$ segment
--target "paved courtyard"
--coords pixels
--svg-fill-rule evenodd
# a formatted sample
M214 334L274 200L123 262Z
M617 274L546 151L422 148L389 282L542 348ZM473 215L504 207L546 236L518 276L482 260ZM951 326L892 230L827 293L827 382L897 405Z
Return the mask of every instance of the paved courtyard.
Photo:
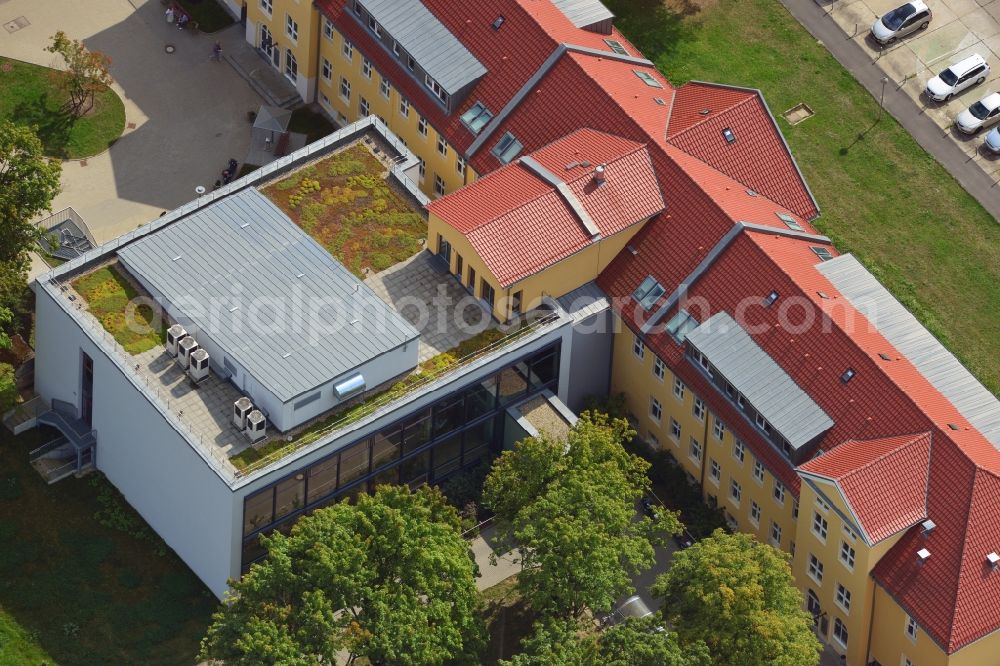
M447 351L490 326L491 321L483 306L441 267L437 266L435 256L425 250L412 257L365 279L365 283L372 288L381 299L392 306L420 332L419 349L419 361L423 362L438 354Z
M869 28L877 17L901 4L905 0L817 0L846 34L870 54L874 66L879 67L889 80L885 87L906 93L940 129L943 137L950 137L970 159L974 161L995 180L1000 179L1000 158L981 148L986 131L973 136L965 135L953 127L954 118L960 112L989 93L1000 91L1000 0L927 0L934 17L929 27L882 48L869 35ZM949 65L975 53L982 55L991 66L991 73L983 84L970 88L946 103L937 103L927 98L923 92L928 80Z
M58 29L111 57L115 89L124 101L127 127L122 137L106 152L83 161L64 162L61 193L52 204L55 211L71 205L86 221L100 243L158 217L163 212L193 199L198 184L210 189L231 156L241 161L249 148L250 133L246 113L259 107L261 99L228 63L209 60L214 40L221 40L225 51L235 50L242 41L242 27L238 22L214 35L196 34L166 24L161 3L154 0L10 0L0 1L0 24L23 18L17 31L0 30L0 54L45 66L58 66L62 59L43 50ZM165 52L168 43L174 47L172 55Z

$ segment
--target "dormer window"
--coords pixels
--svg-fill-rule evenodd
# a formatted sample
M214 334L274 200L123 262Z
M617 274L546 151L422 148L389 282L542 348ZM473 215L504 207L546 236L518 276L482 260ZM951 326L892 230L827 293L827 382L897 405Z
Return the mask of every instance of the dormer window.
M370 16L368 20L368 25L370 29L377 37L382 38L382 30L380 25L374 18Z
M448 98L448 94L433 78L426 74L425 75L425 84L443 103L447 104Z
M491 152L498 160L504 164L508 164L520 153L523 148L523 144L514 137L510 132L506 132L497 143L491 151Z
M363 12L360 2L355 1L353 5L354 9L354 11L357 15L361 16Z
M467 110L461 117L461 120L474 134L478 134L489 121L493 118L493 114L482 103L477 101L474 105Z

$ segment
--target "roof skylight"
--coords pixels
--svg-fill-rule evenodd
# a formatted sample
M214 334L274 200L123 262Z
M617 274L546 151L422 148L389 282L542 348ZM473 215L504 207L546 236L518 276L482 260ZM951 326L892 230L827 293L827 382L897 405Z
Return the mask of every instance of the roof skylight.
M662 85L657 79L647 72L640 70L633 70L636 76L640 78L647 86L658 88L662 88Z
M497 143L491 151L494 156L503 163L506 164L510 162L520 153L523 148L523 144L514 137L510 132L506 132Z
M804 228L796 221L794 217L785 213L777 212L777 217L783 221L787 227L795 231L804 231Z

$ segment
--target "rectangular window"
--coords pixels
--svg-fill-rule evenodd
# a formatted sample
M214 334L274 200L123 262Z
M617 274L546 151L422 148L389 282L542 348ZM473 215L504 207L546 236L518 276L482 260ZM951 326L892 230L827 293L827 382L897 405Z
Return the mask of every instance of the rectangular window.
M632 294L633 299L637 301L642 308L648 312L665 292L665 288L651 275L645 278Z
M776 501L780 504L784 505L785 493L785 486L781 482L776 479L774 485L773 496Z
M448 145L442 136L439 135L437 141L437 152L441 155L446 157L448 152Z
M814 246L810 248L817 256L821 261L827 261L833 258L832 254L828 248L824 247Z
M325 17L324 16L323 21L323 34L325 38L332 41L334 33L334 26L331 20Z
M824 567L821 561L814 555L809 553L808 573L817 583L821 584L823 579L823 573Z
M343 42L342 49L343 56L349 61L353 61L353 45L350 41L345 38Z
M799 514L799 502L797 499L793 499L792 506L792 516L797 519Z
M633 348L633 354L639 359L644 359L644 354L645 346L642 340L638 335L634 335Z
M691 458L697 461L701 461L702 449L702 445L695 437L691 437L689 451Z
M363 57L362 60L362 73L365 78L370 80L372 77L372 64L368 59Z
M494 290L491 284L483 278L481 281L480 289L481 299L486 301L492 311L494 303Z
M476 271L471 265L469 268L467 286L469 290L474 293L475 289L476 279Z
M851 592L838 582L836 590L836 601L845 613L849 613L851 602Z
M656 88L662 88L663 86L654 76L647 72L642 70L633 70L634 74L648 86Z
M260 0L260 7L269 17L273 15L273 0Z
M501 163L506 164L510 162L520 153L523 148L523 144L516 139L510 132L506 132L493 148L491 152Z
M493 117L492 113L486 109L485 105L480 102L477 102L461 116L461 120L474 134L478 134L482 129Z
M770 537L770 542L776 547L780 547L781 543L781 528L779 524L773 521L771 522Z
M717 485L719 484L721 477L721 467L717 461L712 459L710 463L710 477L713 482Z
M753 477L758 483L762 484L764 480L764 467L760 460L754 458L753 471Z
M759 413L755 414L755 422L758 428L759 428L764 432L768 434L770 433L770 425L766 419Z
M905 633L908 638L915 641L917 637L918 629L915 619L907 615L906 618L905 629Z
M812 524L812 532L819 540L825 543L828 531L828 521L818 512L814 511L814 514Z
M429 75L425 73L425 85L443 102L447 103L448 95L436 80Z
M848 632L844 624L840 618L836 618L834 623L833 636L843 648L847 648L848 644Z
M399 111L402 117L409 117L409 107L410 109L409 103L407 99L400 97Z
M523 291L518 291L513 293L511 299L511 309L512 315L520 315L522 311Z
M417 127L419 132L422 136L426 137L428 133L428 124L426 118L421 116L418 121Z
M425 180L426 172L426 161L420 158L418 170L419 172L419 179L421 183Z
M665 376L665 364L662 359L657 356L654 359L653 369L652 370L654 375L658 380L662 382Z
M752 501L751 505L750 514L750 519L753 524L757 527L759 527L761 515L761 509L759 505L756 501Z
M444 196L445 192L445 185L443 179L439 175L435 174L435 194L438 196Z
M855 562L856 554L855 550L846 541L842 541L839 553L839 559L849 570L853 570Z
M286 14L286 35L294 41L297 42L298 31L298 27L297 22L293 20L291 16Z
M738 439L734 441L733 450L733 457L742 464L745 458L745 444L740 440Z
M706 409L704 401L701 399L696 397L694 400L693 409L693 415L700 421L704 421Z
M666 331L679 343L683 343L686 339L687 335L698 326L698 321L685 310L681 309L666 323Z
M620 55L629 55L629 54L625 47L619 42L615 40L609 39L604 39L605 43L610 47L612 51Z
M671 419L670 435L678 443L681 436L681 427L678 421L672 418Z
M740 483L735 479L731 479L730 492L730 497L734 504L739 505L741 501L742 495L742 488Z
M662 415L662 408L661 404L657 398L651 396L650 401L650 417L657 422L660 422Z
M365 117L369 116L370 112L369 104L366 98L362 97L361 96L359 106L360 116Z
M350 101L351 91L351 84L346 78L342 77L340 84L340 96L346 101Z
M722 441L724 437L726 429L725 425L717 416L714 421L713 433L716 439Z
M369 16L368 24L369 28L377 37L382 38L382 30L380 25L373 17Z
M675 397L679 400L683 401L684 397L685 389L685 385L679 378L675 378L673 385L673 393Z
M464 179L465 176L466 166L464 159L461 157L457 157L455 165L456 167L456 172Z
M385 99L389 99L391 91L391 86L387 78L381 77L380 82L380 93Z
M322 58L322 75L324 79L328 82L332 80L333 72L332 65L326 58Z

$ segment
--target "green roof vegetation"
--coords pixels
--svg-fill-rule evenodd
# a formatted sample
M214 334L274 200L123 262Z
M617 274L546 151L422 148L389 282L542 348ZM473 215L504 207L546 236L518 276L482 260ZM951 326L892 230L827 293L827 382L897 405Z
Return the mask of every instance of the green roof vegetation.
M358 143L314 164L301 168L291 175L264 188L263 193L338 260L356 275L363 278L365 268L379 272L411 256L420 250L426 234L426 221L422 214L386 180L387 168L363 145Z
M73 287L86 303L90 312L128 353L135 355L165 343L166 324L163 318L156 317L152 308L146 304L130 307L131 300L141 295L125 276L117 265L103 267L79 277L72 282Z
M992 393L1000 395L1000 316L1000 225L887 113L878 123L879 103L779 3L772 0L723 0L693 3L611 0L607 4L616 15L616 24L677 86L688 80L714 81L761 89L773 114L805 101L816 115L793 127L780 116L776 119L823 212L815 224L843 252L853 253Z
M94 155L107 149L118 139L125 127L125 113L123 101L108 87L95 95L93 108L80 118L75 118L66 108L69 97L64 85L66 74L60 71L0 56L0 120L9 120L20 125L34 126L48 156L64 159L78 159Z

